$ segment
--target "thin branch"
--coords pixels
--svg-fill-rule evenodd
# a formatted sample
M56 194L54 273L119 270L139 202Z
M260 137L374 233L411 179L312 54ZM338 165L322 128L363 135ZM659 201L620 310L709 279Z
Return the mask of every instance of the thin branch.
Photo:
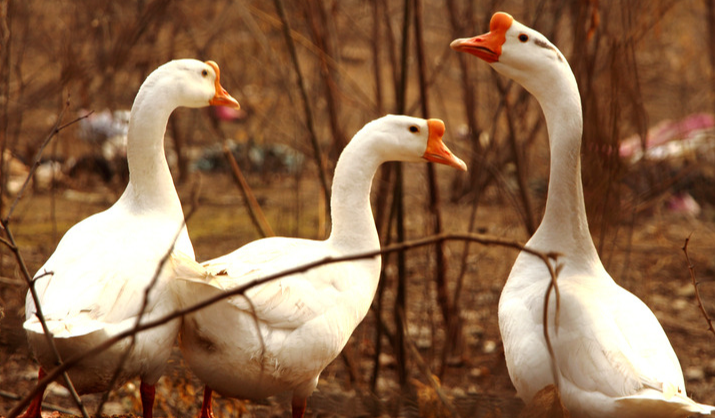
M3 224L8 224L13 212L27 188L29 183L40 164L42 154L47 146L55 135L57 135L60 131L92 114L94 112L90 112L63 125L61 123L65 113L70 105L70 97L68 96L65 105L58 116L56 121L49 134L40 147L36 155L35 160L20 190L17 194L11 206L7 215L3 220Z
M74 411L63 407L59 405L47 403L42 403L43 408L52 410L57 411L64 414L70 414L70 415L74 414ZM12 400L22 400L21 396L11 392L0 390L0 397Z
M708 330L715 335L715 328L713 327L713 323L709 315L705 309L701 298L698 286L699 283L696 280L694 265L692 263L689 257L687 249L689 243L690 237L689 235L685 240L684 246L682 247L686 260L687 261L692 283L695 291L695 295L698 306L708 325Z
M134 325L135 330L138 328L149 304L149 296L152 290L156 287L162 271L174 250L177 241L186 227L188 220L192 218L198 208L198 195L201 188L197 187L192 190L192 194L190 198L191 206L181 225L175 234L171 244L162 257L156 267L151 281L144 290L142 303ZM125 352L124 352L108 386L109 389L105 392L99 404L95 413L96 416L101 416L102 410L109 397L109 393L116 383L119 378L125 363L135 346L137 332L131 335L131 341Z
M492 74L496 81L496 85L503 98L504 96L505 113L508 129L508 140L511 150L513 160L514 158L515 175L519 189L519 196L521 200L522 208L521 213L527 235L532 236L536 229L532 208L531 201L529 197L525 171L526 169L524 159L516 139L517 134L514 120L513 109L508 99L508 91L512 84L511 81L505 85L500 78L497 77L495 71Z
M443 243L438 243L435 247L435 252L434 256L435 264L434 274L437 293L436 299L442 315L444 324L447 331L442 353L442 359L438 374L443 379L447 354L456 350L455 343L457 339L459 329L457 325L459 321L458 313L450 298L447 278L448 264ZM430 112L426 63L425 43L423 37L423 25L422 0L414 0L413 9L414 29L418 76L422 117L429 118ZM432 233L438 234L442 232L442 210L440 204L440 189L437 181L435 164L427 164L426 169L428 183L429 197L428 206L432 229Z
M246 207L253 223L263 237L271 237L275 235L260 206L254 195L233 155L225 142L223 148L224 153L231 167L234 179L240 190Z
M429 366L422 357L414 341L406 334L405 340L414 360L418 367L418 368L430 385L441 402L445 407L449 413L449 417L459 418L460 414L451 403L448 397L437 381ZM405 319L404 316L400 318L404 323ZM406 324L404 326L406 329Z
M389 265L390 261L390 256L386 255L382 257L382 266L378 284L377 293L373 299L374 309L376 317L376 321L381 325L384 321L382 315L384 303L384 297L386 286L386 278L387 274L385 266ZM370 383L371 392L375 393L379 377L380 367L379 359L382 352L382 334L388 335L386 327L375 327L375 349L373 355L373 368ZM386 231L379 235L385 237L381 245L386 247L392 244L392 236L389 232L392 228L393 222L396 217L397 203L394 198L389 206L389 212L381 217L376 215L376 220L382 218L383 222L377 222L378 230ZM387 181L380 185L385 187L384 192L385 199L382 206L378 200L377 209L377 215L381 214L380 208L387 209L387 193L390 182ZM396 338L388 336L390 346L396 346ZM391 164L383 168L391 168ZM378 199L380 198L380 193L378 193ZM380 229L380 224L384 226ZM382 174L389 173L388 171Z
M282 0L273 0L282 23L283 33L291 58L292 63L297 77L298 86L303 101L306 123L309 132L314 154L315 162L318 169L321 184L326 203L330 201L330 190L328 183L327 176L320 146L314 124L313 114L302 73L300 67L294 42L291 36L291 31ZM329 211L329 205L326 205L326 212ZM325 214L329 217L329 212Z
M407 303L407 271L404 251L396 254L397 274L397 281L394 311L396 334L394 352L396 360L399 385L404 388L407 383L407 355L404 338L407 332L399 318L400 314L406 315ZM395 85L396 114L405 114L408 79L409 36L411 23L410 18L412 11L412 0L404 0L402 12L402 40L400 50L400 58L399 77ZM403 166L400 161L393 164L395 171L395 180L393 192L393 202L396 212L395 225L396 239L398 243L405 242L405 220Z
M62 359L57 349L44 317L38 295L35 286L35 282L30 274L23 258L20 253L13 235L8 225L4 220L0 219L0 224L5 231L7 238L8 246L13 253L20 268L34 302L36 309L35 315L40 323L42 327L51 351L53 353L59 368L63 364ZM84 418L90 418L84 406L67 373L63 372L62 376L69 391L81 412ZM53 273L45 272L41 276L47 275Z
M377 250L339 257L329 257L269 275L260 279L253 280L243 285L207 299L199 303L179 310L120 333L89 350L70 357L40 380L33 390L27 395L8 413L7 418L15 418L29 403L32 398L39 393L41 389L67 370L83 360L98 354L122 340L138 333L164 324L177 318L199 310L225 299L239 295L243 295L249 288L286 276L301 273L322 265L370 258L383 254L413 249L440 242L456 240L465 240L480 243L484 245L494 245L510 248L528 253L542 260L547 266L551 275L552 285L556 283L556 273L549 261L557 259L559 255L555 253L545 253L531 249L516 241L503 238L479 234L461 233L446 233L391 245Z
M550 357L551 362L550 366L554 383L559 390L561 389L560 378L560 374L556 365L556 358L549 334L548 327L548 310L551 291L553 290L555 294L555 303L556 305L554 317L554 325L557 335L558 333L560 308L560 295L557 283L556 278L561 267L554 269L547 259L545 262L547 264L552 279L548 287L544 298L543 315L543 332L545 340Z
M328 55L305 36L294 30L290 29L290 35L292 39L321 60L325 60L329 66L331 70L336 72L344 83L351 88L350 94L341 93L342 99L347 99L361 108L364 112L371 112L378 108L377 103L372 100L367 93L363 91L364 83L355 79L348 71L329 55ZM245 6L252 14L256 16L264 22L276 28L281 28L283 25L280 20L252 5Z
M327 24L327 19L324 5L322 0L310 0L301 2L304 6L305 12L314 41L315 46L319 51L320 75L319 79L325 84L323 90L329 124L333 135L333 149L338 151L344 148L348 140L340 125L339 121L340 111L339 88L335 78L336 71L332 70L327 61L327 57L335 55L330 31Z
M371 40L372 62L373 77L375 86L374 94L375 98L375 104L374 108L377 114L383 114L383 87L381 74L382 70L382 62L380 58L380 44L379 40L381 39L380 12L380 6L378 0L371 0L372 18L372 36Z
M26 283L20 280L8 277L0 276L0 283L13 286L24 286Z
M20 268L36 308L35 316L38 318L51 351L56 360L57 364L61 367L62 363L62 359L52 337L46 322L35 286L35 281L32 277L20 252L9 226L12 213L38 166L42 153L53 137L63 129L83 118L78 118L67 124L61 125L62 118L70 105L70 99L68 95L65 105L58 116L56 121L50 133L43 143L38 152L34 163L21 189L18 193L15 200L9 210L8 214L4 219L0 219L0 228L4 230L7 238L2 241L13 253ZM90 418L84 406L67 373L63 372L62 375L67 388L82 414L86 418ZM44 272L40 277L52 273Z
M10 19L9 13L10 9L10 0L2 0L0 3L0 77L2 81L0 89L0 93L5 99L0 106L0 133L2 134L0 140L0 170L6 172L8 165L4 158L6 149L9 149L10 123L9 111L11 76L11 42L12 36L9 23ZM0 181L0 197L5 194L7 184L9 176L4 175ZM0 213L2 213L3 205L2 199L0 199Z

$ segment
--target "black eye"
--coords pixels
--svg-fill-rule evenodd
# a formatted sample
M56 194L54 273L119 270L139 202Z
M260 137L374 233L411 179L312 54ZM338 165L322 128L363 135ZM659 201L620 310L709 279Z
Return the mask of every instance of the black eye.
M529 39L528 35L524 34L520 34L518 37L518 39L522 42L527 42Z
M416 126L413 125L409 127L409 131L413 133L417 133L419 132L419 128Z
M204 77L208 76L208 72L205 68L203 71L202 69L202 76Z

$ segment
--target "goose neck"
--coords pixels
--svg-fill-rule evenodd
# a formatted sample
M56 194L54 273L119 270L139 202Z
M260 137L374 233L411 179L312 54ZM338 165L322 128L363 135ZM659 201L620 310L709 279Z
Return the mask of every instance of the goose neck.
M551 91L535 95L543 110L546 120L551 156L548 192L543 220L530 242L536 249L555 251L595 262L598 258L589 230L585 207L581 173L580 153L583 125L580 97L573 73L569 72L569 77L561 77L557 82L550 84Z
M127 158L129 173L129 183L121 199L128 202L135 208L140 208L160 210L171 216L183 216L180 203L166 159L164 149L164 137L169 117L175 108L158 89L147 88L146 83L140 90L132 107L127 137Z
M375 153L370 151L370 142L361 141L356 137L343 150L336 166L333 181L331 197L331 209L332 227L329 239L334 245L355 251L366 251L379 249L380 245L370 202L370 191L373 178L382 161Z

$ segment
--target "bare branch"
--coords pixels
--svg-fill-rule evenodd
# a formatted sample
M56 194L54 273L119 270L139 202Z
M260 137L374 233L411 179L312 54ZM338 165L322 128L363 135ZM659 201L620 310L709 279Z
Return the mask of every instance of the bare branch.
M61 125L61 122L66 111L70 105L70 97L68 96L64 106L59 115L50 133L41 146L36 156L35 161L22 187L18 193L5 218L0 220L0 226L5 232L7 239L2 239L2 243L6 245L13 253L20 268L36 308L35 314L42 327L44 333L49 346L59 366L63 363L60 355L52 338L52 333L49 331L35 287L35 281L30 273L20 252L13 235L9 227L9 223L14 210L36 170L39 164L42 153L53 137L63 129L78 121L84 117L78 118L67 124ZM75 402L85 418L90 418L84 406L67 373L63 372L63 378L67 387ZM45 272L40 277L44 276L51 273Z
M551 365L552 376L557 389L561 389L560 378L556 364L556 359L555 355L549 334L548 327L548 311L550 295L553 288L555 296L555 302L556 306L554 318L554 325L557 335L558 333L560 308L560 296L556 278L561 267L554 268L548 260L544 260L549 270L551 281L546 291L544 299L543 316L543 333L551 361L550 367Z
M377 108L377 104L363 90L363 83L354 78L349 71L338 63L336 60L322 50L298 31L290 29L290 35L293 40L319 59L326 61L332 71L337 72L343 82L351 89L350 94L343 94L342 99L355 99L350 102L357 105L365 112L371 112ZM263 11L257 7L251 4L243 6L263 22L277 28L282 28L283 24L281 20ZM245 2L237 2L243 5Z
M43 407L65 414L74 414L74 411L55 404L43 403ZM0 390L0 397L1 397L13 400L22 400L21 396L11 392Z
M449 417L459 418L460 414L451 403L448 397L435 378L427 363L423 359L414 341L406 333L405 337L405 341L419 369L425 378L449 413ZM399 320L406 321L403 314ZM406 330L406 324L404 326Z
M682 247L686 260L687 261L692 283L695 291L695 295L698 306L708 325L708 330L715 335L715 329L713 325L712 321L709 315L705 309L699 292L698 283L696 279L694 266L691 261L688 254L687 249L690 239L689 235L685 240L684 246Z
M47 373L29 394L18 403L8 414L7 418L15 418L19 413L42 388L70 368L85 359L98 354L122 340L138 333L164 324L184 315L194 312L225 299L239 295L243 295L249 288L286 276L301 273L322 265L371 258L384 254L418 248L439 242L458 240L472 241L486 245L502 246L526 252L537 257L546 263L552 276L552 286L556 280L555 271L549 262L558 259L558 253L545 253L531 249L516 241L503 238L480 234L460 233L445 233L411 241L390 245L378 250L371 251L340 257L329 257L289 269L252 281L188 307L176 311L163 317L139 325L116 335L91 349L68 358L64 363Z
M284 9L283 0L274 0L275 7L282 22L283 34L289 51L296 76L304 107L306 125L310 134L310 138L313 149L315 161L318 171L323 193L325 197L325 202L330 202L330 190L322 154L314 124L313 113L308 96L303 76L300 67L295 45L292 38L289 23Z
M52 337L52 333L50 332L46 323L35 287L35 282L30 274L23 258L20 253L13 235L8 225L4 220L0 219L0 224L5 231L7 239L8 246L14 254L24 279L29 288L29 291L35 304L36 310L35 314L42 327L49 346L58 364L60 368L63 362ZM85 418L90 418L67 373L63 371L62 374L66 385L75 402ZM41 386L38 382L38 388L43 388L49 381ZM44 272L41 277L52 273Z
M162 271L174 250L176 243L185 227L187 222L195 213L198 208L198 194L200 189L198 187L192 190L192 195L190 199L192 203L189 210L182 224L176 232L170 246L167 249L157 265L151 281L144 290L142 303L134 325L134 330L137 330L148 307L149 299L149 295L156 286ZM136 337L137 331L131 335L131 341L127 349L123 354L111 379L107 390L101 400L95 413L96 416L101 416L103 408L109 397L109 393L119 379L120 374L136 343Z
M17 194L8 212L7 216L3 219L3 224L8 224L11 218L13 212L23 195L31 179L39 166L43 152L54 136L58 134L60 131L85 118L86 118L94 112L90 112L63 125L61 123L65 113L70 105L70 97L68 96L64 106L59 114L55 123L47 137L40 147L37 153L33 164L20 190Z
M233 176L235 181L239 187L246 207L249 213L251 220L258 230L262 237L270 237L275 235L261 208L245 178L238 164L226 143L223 143L223 149L224 153L231 167Z

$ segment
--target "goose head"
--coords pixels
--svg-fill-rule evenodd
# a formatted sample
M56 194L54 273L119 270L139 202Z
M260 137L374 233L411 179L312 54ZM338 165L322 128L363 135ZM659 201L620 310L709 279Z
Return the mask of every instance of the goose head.
M209 106L226 106L238 109L241 105L220 85L220 71L218 65L213 61L202 62L194 59L181 59L171 61L161 66L149 76L145 84L158 94L165 95L164 99L173 103L178 107L199 108Z
M457 51L469 53L487 62L498 72L516 81L533 94L537 95L558 80L571 79L573 76L567 61L559 50L542 34L522 24L506 13L499 12L494 14L490 22L490 29L488 33L471 38L463 38L452 41L450 47Z
M465 171L467 170L466 164L459 158L454 155L442 141L445 130L445 124L439 119L425 119L399 115L388 115L368 123L355 137L361 136L366 133L368 138L375 143L374 149L379 153L382 161L422 162L426 161L444 164Z

